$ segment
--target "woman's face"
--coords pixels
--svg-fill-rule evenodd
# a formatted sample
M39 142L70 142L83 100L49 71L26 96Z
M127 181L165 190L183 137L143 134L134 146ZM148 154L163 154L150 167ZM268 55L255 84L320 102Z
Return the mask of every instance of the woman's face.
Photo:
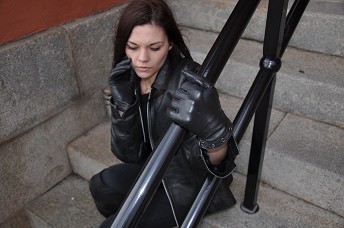
M170 45L168 38L164 30L160 26L156 26L151 24L146 24L144 25L136 26L132 31L127 43L125 50L127 57L132 59L132 66L138 76L143 80L148 82L153 83L155 79L157 74L164 63L167 57Z

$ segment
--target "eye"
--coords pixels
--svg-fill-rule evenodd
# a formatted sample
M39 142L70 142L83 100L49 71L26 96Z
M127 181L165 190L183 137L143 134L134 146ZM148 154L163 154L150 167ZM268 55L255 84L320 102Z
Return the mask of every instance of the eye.
M151 47L150 49L153 51L159 51L160 49L160 47Z
M136 50L138 48L135 46L126 45L128 46L126 47L130 50Z

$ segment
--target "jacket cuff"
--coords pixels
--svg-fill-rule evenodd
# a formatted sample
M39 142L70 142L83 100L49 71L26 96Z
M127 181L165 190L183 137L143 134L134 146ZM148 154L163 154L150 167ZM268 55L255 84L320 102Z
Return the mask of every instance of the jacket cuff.
M131 115L132 114L137 112L138 100L136 96L135 99L135 100L133 104L129 106L129 107L126 111L125 110L121 116L120 114L121 110L118 109L114 103L112 96L110 99L111 112L113 117L118 118L125 118Z
M230 128L226 128L224 132L220 135L223 135L219 138L211 142L202 139L198 139L199 141L199 146L204 149L210 149L215 148L220 146L228 141L232 134L232 129Z
M239 150L235 141L233 137L231 137L228 143L229 143L227 152L227 156L225 158L220 164L216 165L211 164L210 159L207 153L206 149L201 148L201 156L208 171L213 175L219 178L224 178L230 175L234 172L237 167L235 163L234 164L235 157L239 154Z

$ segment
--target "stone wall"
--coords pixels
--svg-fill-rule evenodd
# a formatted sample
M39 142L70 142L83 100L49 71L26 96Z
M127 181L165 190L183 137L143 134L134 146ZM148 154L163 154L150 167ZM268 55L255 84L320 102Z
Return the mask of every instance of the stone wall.
M68 156L65 149L66 144L81 135L105 119L107 115L101 90L107 83L107 77L111 69L113 50L114 25L118 17L120 7L116 7L105 12L87 17L67 24L56 27L15 42L0 46L0 184L0 223L13 215L28 202L45 192L67 176L72 172Z

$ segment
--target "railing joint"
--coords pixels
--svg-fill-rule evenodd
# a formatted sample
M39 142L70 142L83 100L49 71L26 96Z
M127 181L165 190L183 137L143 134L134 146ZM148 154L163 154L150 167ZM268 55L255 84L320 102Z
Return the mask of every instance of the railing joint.
M282 63L281 65L281 60L278 58L263 57L260 61L259 65L260 65L261 68L271 71L274 73L278 72L280 70Z

